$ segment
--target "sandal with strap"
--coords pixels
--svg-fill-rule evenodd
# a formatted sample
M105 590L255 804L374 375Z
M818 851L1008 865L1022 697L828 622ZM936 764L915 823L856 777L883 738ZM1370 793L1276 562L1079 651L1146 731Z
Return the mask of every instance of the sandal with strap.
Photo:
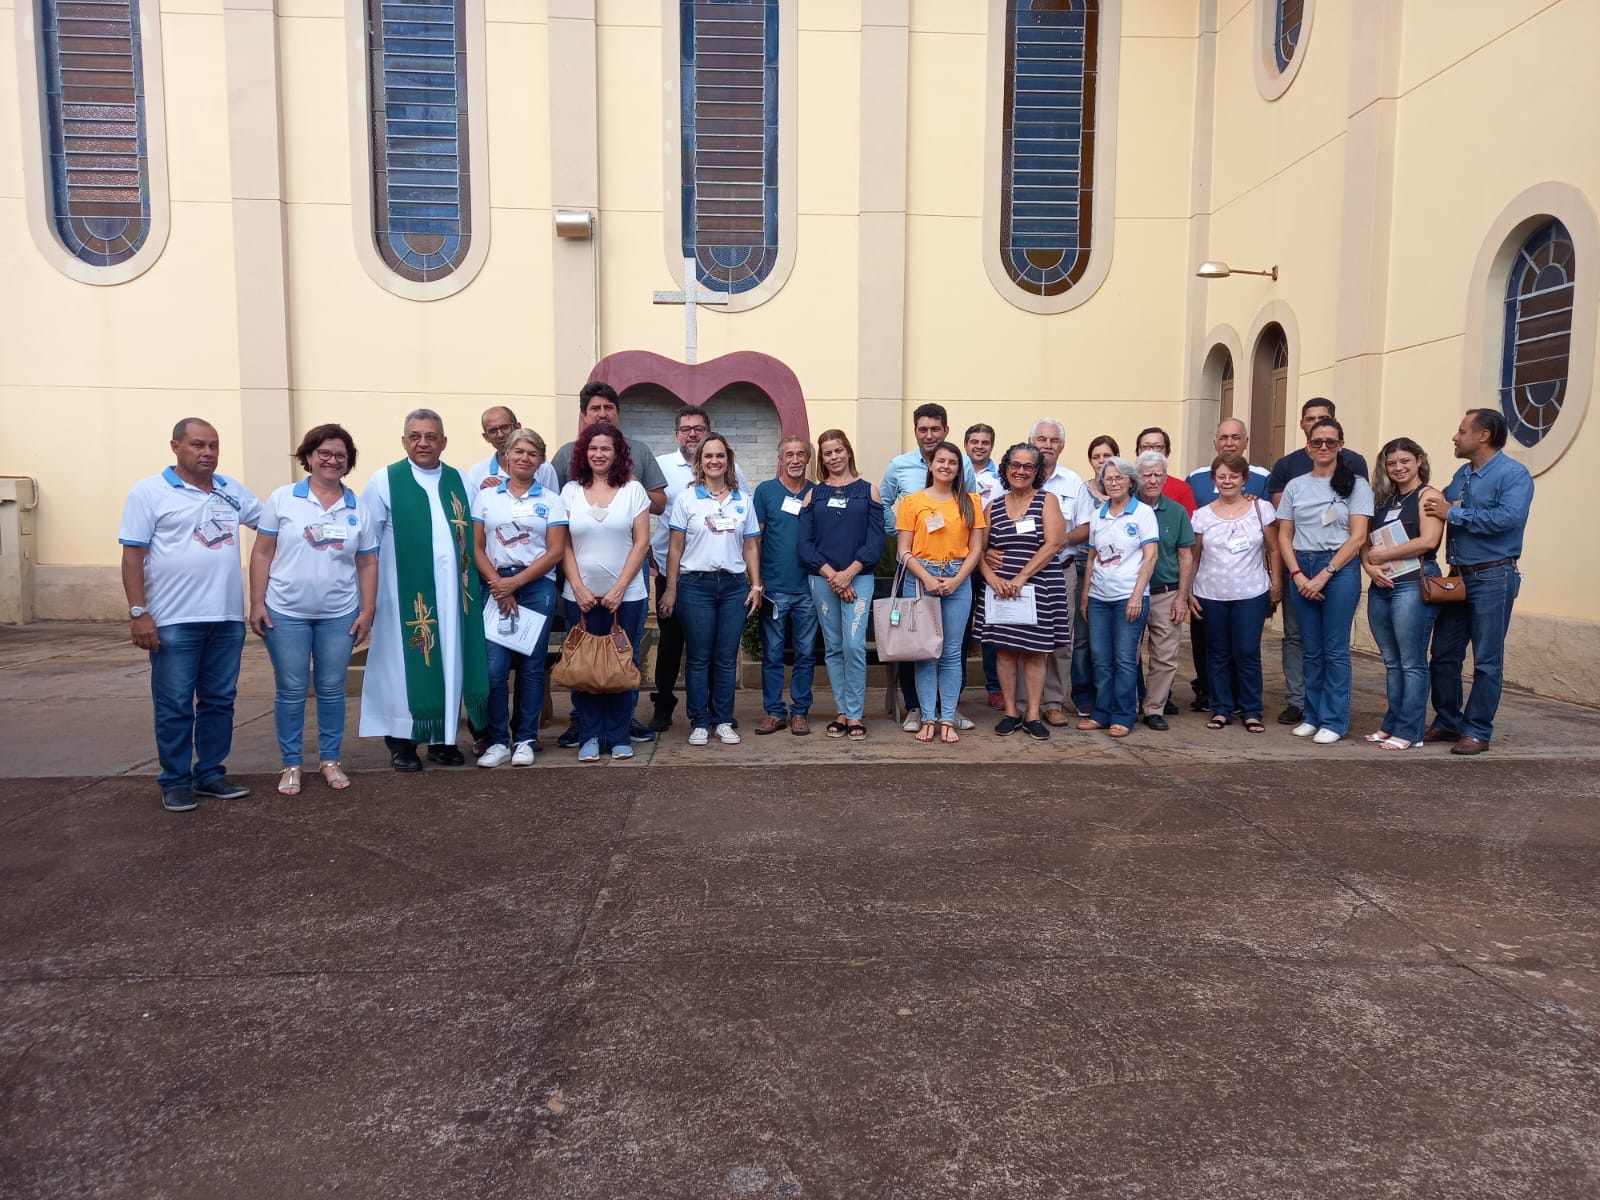
M848 739L858 741L865 740L867 733L866 727L862 723L854 722L848 725L847 729Z
M931 721L925 721L920 724L919 729L915 736L915 740L919 742L928 743L933 742L936 723Z
M1415 743L1398 737L1390 736L1377 743L1380 750L1405 750L1411 748Z
M849 730L849 726L841 719L830 722L825 726L825 733L828 738L841 738L846 736Z
M302 767L298 765L283 767L277 787L278 794L289 796L295 796L301 792Z
M1250 717L1243 720L1244 727L1248 733L1255 734L1263 734L1266 730L1266 726L1260 718Z
M334 760L322 762L319 768L324 779L330 788L337 790L342 790L350 786L350 779L343 770L339 761Z
M1206 728L1212 730L1219 730L1227 727L1230 723L1229 718L1221 714L1216 714L1211 719L1206 722Z
M955 723L951 721L939 721L941 742L945 744L955 744L960 740Z

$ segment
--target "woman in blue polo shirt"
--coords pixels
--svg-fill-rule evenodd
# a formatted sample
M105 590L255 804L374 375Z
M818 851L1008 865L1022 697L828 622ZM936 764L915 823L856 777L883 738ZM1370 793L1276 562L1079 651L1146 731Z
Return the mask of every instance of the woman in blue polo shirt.
M477 761L478 767L531 766L535 761L534 745L544 700L546 656L556 596L554 570L565 554L568 520L562 498L539 483L535 477L545 457L542 439L531 429L518 428L511 433L504 448L508 477L496 487L479 489L472 501L475 559L482 578L484 611L498 610L500 622L516 623L525 608L543 620L534 649L524 656L491 639L486 639L489 684L487 736L491 745ZM518 670L517 728L512 738L507 683L513 667Z
M1159 529L1152 510L1136 498L1137 478L1132 462L1113 456L1100 467L1098 483L1105 500L1094 510L1089 539L1090 548L1080 609L1089 624L1096 698L1091 715L1078 723L1079 730L1106 729L1113 738L1127 737L1137 716L1137 682L1138 652L1148 612L1149 584L1158 557Z
M760 526L751 496L737 489L734 453L723 435L711 433L701 442L695 453L693 486L682 489L670 508L667 580L658 609L668 617L676 612L685 631L685 681L691 745L707 745L712 730L723 744L737 744L742 739L733 726L734 683L739 643L746 617L759 609L763 592L760 576L759 546Z
M308 682L315 689L321 775L330 787L344 790L350 782L339 761L346 713L345 686L351 652L368 637L375 611L378 541L367 514L342 479L355 467L357 454L352 437L338 424L323 424L307 432L295 453L308 478L275 490L263 506L250 562L250 627L264 639L276 675L275 724L283 768L277 791L285 796L299 794L302 780L302 738Z

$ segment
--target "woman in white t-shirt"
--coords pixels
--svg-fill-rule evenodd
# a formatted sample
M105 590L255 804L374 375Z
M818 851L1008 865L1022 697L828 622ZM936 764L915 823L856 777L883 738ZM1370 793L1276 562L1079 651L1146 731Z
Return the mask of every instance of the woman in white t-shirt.
M295 453L308 478L275 490L263 506L250 562L250 628L264 639L275 673L275 724L283 768L277 788L281 795L298 795L302 784L302 739L308 686L315 687L320 771L328 786L341 791L351 783L340 762L346 710L345 685L352 650L367 639L375 613L378 540L368 514L342 480L355 467L357 452L350 434L337 424L321 424L307 432Z
M1350 639L1354 615L1361 597L1361 569L1358 561L1374 511L1374 497L1368 482L1353 471L1341 453L1344 443L1343 427L1333 418L1322 418L1307 432L1307 449L1314 469L1290 481L1278 499L1279 543L1291 588L1289 595L1300 628L1304 663L1305 699L1302 723L1291 731L1297 737L1312 737L1317 744L1334 744L1349 732L1351 697Z
M675 497L668 519L670 534L665 588L659 605L662 615L679 617L685 636L685 685L691 745L707 745L712 730L723 744L737 744L742 739L733 726L733 701L739 642L747 616L758 610L764 593L760 578L760 525L751 496L738 488L734 453L724 436L712 432L696 447L692 483Z
M1101 465L1098 482L1104 500L1091 518L1085 582L1079 607L1088 624L1095 685L1095 699L1091 715L1077 723L1080 730L1105 729L1115 739L1128 736L1137 716L1138 653L1149 609L1149 583L1156 564L1159 545L1159 528L1152 509L1137 499L1137 475L1132 463L1115 455Z
M478 760L479 767L530 766L535 763L535 741L544 700L545 663L556 596L555 570L565 555L568 518L561 498L538 482L536 476L544 460L544 442L532 429L518 428L510 434L504 447L506 478L496 486L480 488L472 498L475 561L483 581L483 610L498 612L497 622L504 632L514 632L519 621L530 619L543 621L532 651L523 655L491 639L486 639L489 687L486 736L491 744ZM517 728L512 736L507 686L513 667L517 670Z
M581 627L593 634L608 634L614 625L624 630L637 651L643 631L648 590L642 569L649 546L650 496L632 475L633 467L627 442L615 425L600 421L585 427L575 442L570 461L570 477L560 496L568 515L568 542L564 557L564 595L569 629ZM572 693L580 732L579 762L598 761L603 744L609 745L613 760L633 757L628 727L638 699L637 690L619 693Z
M1277 536L1267 531L1277 518L1270 504L1242 492L1251 472L1247 459L1232 451L1215 457L1210 472L1218 498L1196 510L1193 519L1198 563L1191 600L1191 614L1205 629L1207 679L1212 713L1206 727L1217 731L1229 725L1232 711L1239 710L1245 729L1251 734L1264 734L1261 641L1265 621L1281 599L1281 579L1277 567Z

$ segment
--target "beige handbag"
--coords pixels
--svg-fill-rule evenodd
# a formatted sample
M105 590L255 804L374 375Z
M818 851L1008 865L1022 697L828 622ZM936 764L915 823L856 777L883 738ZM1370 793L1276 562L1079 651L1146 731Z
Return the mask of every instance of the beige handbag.
M939 658L943 643L941 599L923 595L921 581L914 579L917 595L905 598L899 595L908 568L903 561L894 576L893 596L872 601L874 636L878 660L882 662L925 661Z
M565 636L560 657L551 675L553 685L587 693L611 694L637 690L641 687L641 674L633 659L633 647L625 632L614 626L608 634L593 634L579 626L569 630Z

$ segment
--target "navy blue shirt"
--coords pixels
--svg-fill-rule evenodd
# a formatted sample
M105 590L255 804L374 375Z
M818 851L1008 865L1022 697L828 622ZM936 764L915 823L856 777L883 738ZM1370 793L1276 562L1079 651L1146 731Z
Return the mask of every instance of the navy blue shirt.
M1534 490L1533 478L1525 466L1498 450L1482 467L1474 470L1469 462L1460 466L1443 492L1452 505L1447 514L1447 561L1468 566L1520 557Z
M810 480L806 481L798 494L792 493L777 477L758 484L753 494L753 506L762 530L762 539L760 553L762 581L766 591L789 594L805 593L809 585L798 554L799 512L784 512L783 505L785 501L793 499L797 508L814 486Z
M1312 473L1313 463L1307 450L1303 447L1287 454L1278 460L1272 469L1268 483L1268 498L1279 495L1292 479ZM1339 452L1343 460L1359 478L1370 482L1368 465L1363 457L1350 449L1344 449Z
M1188 476L1186 480L1195 497L1197 508L1214 502L1219 497L1209 465L1197 469ZM1251 463L1242 491L1244 495L1261 498L1268 498L1268 471Z
M860 573L870 578L874 573L885 542L885 505L872 498L871 485L863 478L841 488L826 484L817 484L801 515L799 557L809 573L819 575L824 564L835 570L846 570L852 562L861 564Z

